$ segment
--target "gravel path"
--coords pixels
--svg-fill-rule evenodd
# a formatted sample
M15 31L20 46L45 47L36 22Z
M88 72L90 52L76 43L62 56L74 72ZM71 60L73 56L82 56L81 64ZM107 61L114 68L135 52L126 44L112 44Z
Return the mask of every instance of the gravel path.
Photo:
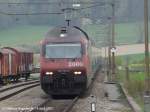
M102 74L98 76L95 82L90 94L86 97L80 99L74 107L73 106L72 112L91 112L91 103L93 99L92 100L91 95L95 96L96 98L95 97L96 105L96 112L132 112L125 100L126 99L120 99L120 100L115 102L109 101L109 99L105 97L104 96L106 90L105 90L106 88L104 87L106 87L104 83L103 84L104 74L103 76Z

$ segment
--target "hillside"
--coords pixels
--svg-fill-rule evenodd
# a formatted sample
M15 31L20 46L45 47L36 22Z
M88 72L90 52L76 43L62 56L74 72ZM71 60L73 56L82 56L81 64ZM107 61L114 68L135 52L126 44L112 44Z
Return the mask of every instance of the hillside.
M33 26L29 25L31 26L20 26L5 30L1 30L0 33L0 42L1 46L5 46L10 45L8 46L21 45L35 45L39 44L40 40L42 40L44 38L44 34L51 28L47 26Z
M0 44L1 46L5 46L23 45L35 45L39 44L40 40L42 40L43 39L45 34L50 28L50 27L45 25L40 26L34 25L28 25L24 26L19 26L8 29L2 30L0 30ZM115 25L115 39L117 44L121 44L125 43L126 44L141 43L144 41L143 24L141 23L121 23ZM96 42L98 46L102 46L106 45L105 43L109 34L108 35L109 27L106 25L86 25L82 27L87 33L91 39L92 40ZM140 31L141 30L143 31ZM108 44L108 41L107 42Z

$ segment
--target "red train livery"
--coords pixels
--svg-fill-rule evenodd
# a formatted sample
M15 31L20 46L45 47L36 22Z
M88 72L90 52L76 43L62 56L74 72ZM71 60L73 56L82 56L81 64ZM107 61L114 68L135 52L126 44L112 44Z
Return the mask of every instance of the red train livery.
M16 81L21 77L25 77L26 81L30 75L31 71L32 73L33 59L33 53L22 48L16 47L17 48L13 47L15 48L7 47L5 47L1 49L0 54L0 82L3 83L5 81L12 80Z
M83 92L84 92L88 85L91 81L93 77L93 75L96 70L100 65L101 59L100 54L100 50L96 50L91 46L91 42L89 38L85 32L81 29L77 27L59 27L51 30L47 33L45 38L42 42L41 47L41 56L40 61L41 71L40 69L41 75L41 87L47 94L52 95L78 95Z

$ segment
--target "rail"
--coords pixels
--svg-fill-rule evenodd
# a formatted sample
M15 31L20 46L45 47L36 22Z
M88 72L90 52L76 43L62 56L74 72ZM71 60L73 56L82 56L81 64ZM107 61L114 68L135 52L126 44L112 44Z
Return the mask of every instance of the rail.
M25 83L14 85L8 87L2 88L0 90L0 101L2 101L14 96L22 92L32 88L40 85L39 81L34 81Z

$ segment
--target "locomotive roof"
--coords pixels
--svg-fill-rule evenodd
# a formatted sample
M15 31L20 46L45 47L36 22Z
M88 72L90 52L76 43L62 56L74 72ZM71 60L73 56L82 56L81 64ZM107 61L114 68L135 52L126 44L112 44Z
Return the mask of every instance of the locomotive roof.
M85 32L81 29L79 27L73 26L75 27L58 27L54 28L47 32L49 33L46 34L46 38L59 38L61 34L65 34L65 36L69 38L82 37L82 38L85 37L88 41L89 39L89 38L87 34L85 33L87 32Z

